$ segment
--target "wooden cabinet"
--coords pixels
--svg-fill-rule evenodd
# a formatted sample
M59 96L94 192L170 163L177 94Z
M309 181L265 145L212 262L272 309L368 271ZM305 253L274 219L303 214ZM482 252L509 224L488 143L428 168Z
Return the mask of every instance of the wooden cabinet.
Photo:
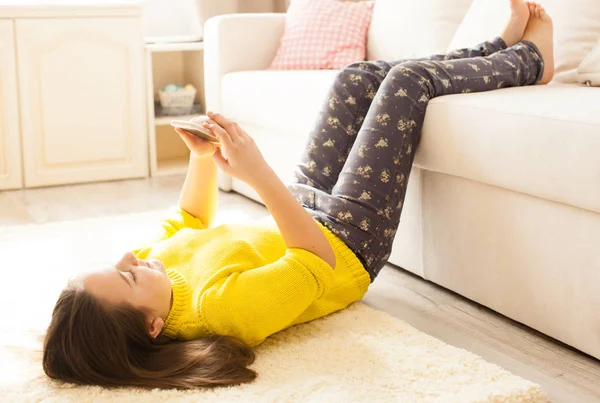
M140 18L65 18L15 19L16 47L19 66L18 76L25 187L30 187L148 176L148 152L145 117L144 73Z
M189 163L189 149L170 125L171 120L188 120L205 113L204 64L204 44L200 42L146 44L147 91L147 97L149 142L150 176L157 176L179 174L186 174ZM180 116L165 116L157 115L158 110L155 106L159 99L158 90L168 84L178 84L184 86L190 83L197 89L194 114Z
M21 152L19 121L18 100L16 80L16 71L13 23L11 20L0 20L0 190L18 188L22 187Z

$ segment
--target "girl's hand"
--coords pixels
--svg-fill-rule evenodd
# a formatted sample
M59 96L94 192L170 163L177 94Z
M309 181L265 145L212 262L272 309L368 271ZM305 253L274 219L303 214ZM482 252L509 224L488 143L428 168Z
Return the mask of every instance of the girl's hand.
M217 148L214 144L210 143L191 134L182 129L176 128L174 129L180 136L187 146L192 154L196 157L201 157L210 156L214 154ZM210 119L206 116L198 116L190 121L203 125L207 129L206 123L210 122Z
M219 168L225 173L245 182L254 188L254 183L262 177L270 168L264 159L258 147L254 141L237 123L232 121L217 113L208 112L208 117L212 119L216 124L208 122L207 126L217 137L221 145L213 155L213 159Z

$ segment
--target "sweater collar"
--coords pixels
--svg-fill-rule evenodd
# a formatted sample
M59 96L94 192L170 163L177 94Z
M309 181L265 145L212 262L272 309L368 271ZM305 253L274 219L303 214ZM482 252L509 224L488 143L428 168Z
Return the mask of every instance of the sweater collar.
M166 271L171 281L172 286L173 300L170 312L165 321L162 333L164 335L171 338L176 338L178 332L181 326L182 318L183 314L189 306L190 302L191 292L189 285L185 278L179 271L172 269L167 269Z

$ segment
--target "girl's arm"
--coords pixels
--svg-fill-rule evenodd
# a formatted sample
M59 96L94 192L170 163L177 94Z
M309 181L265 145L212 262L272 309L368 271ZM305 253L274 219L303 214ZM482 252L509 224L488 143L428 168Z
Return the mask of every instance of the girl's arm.
M206 125L219 139L222 149L218 149L213 156L218 165L224 172L249 184L259 195L274 218L288 248L299 248L309 251L323 260L334 269L336 262L336 257L327 239L310 214L302 207L264 159L253 139L237 124L218 114L213 114L209 112L208 116L217 123Z
M175 130L186 144L190 150L190 156L188 169L186 178L181 191L179 202L179 207L200 220L204 228L209 228L212 224L216 216L218 205L218 189L217 168L214 161L211 157L216 150L216 146L204 140L198 138L181 129L176 128ZM192 120L198 123L208 121L207 117L203 116Z
M179 207L200 220L205 228L209 228L212 224L216 216L218 205L218 201L217 168L210 155L198 156L191 152L186 179L182 188L179 200Z
M336 257L327 239L312 217L295 198L286 186L267 164L265 169L256 180L249 183L262 199L275 220L288 248L299 248L307 250L318 256L333 268L335 267Z

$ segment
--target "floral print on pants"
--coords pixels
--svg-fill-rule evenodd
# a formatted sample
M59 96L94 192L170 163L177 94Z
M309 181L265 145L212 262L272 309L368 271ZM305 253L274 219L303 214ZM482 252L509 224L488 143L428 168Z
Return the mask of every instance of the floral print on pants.
M415 153L417 149L428 102L434 97L452 94L487 91L502 88L535 84L542 78L543 63L540 51L532 42L522 41L509 48L500 37L473 48L458 50L446 55L436 55L426 59L402 60L390 63L382 61L352 63L340 71L329 92L294 175L296 179L287 186L301 204L320 222L343 240L362 262L373 281L388 260L399 223L407 185Z

